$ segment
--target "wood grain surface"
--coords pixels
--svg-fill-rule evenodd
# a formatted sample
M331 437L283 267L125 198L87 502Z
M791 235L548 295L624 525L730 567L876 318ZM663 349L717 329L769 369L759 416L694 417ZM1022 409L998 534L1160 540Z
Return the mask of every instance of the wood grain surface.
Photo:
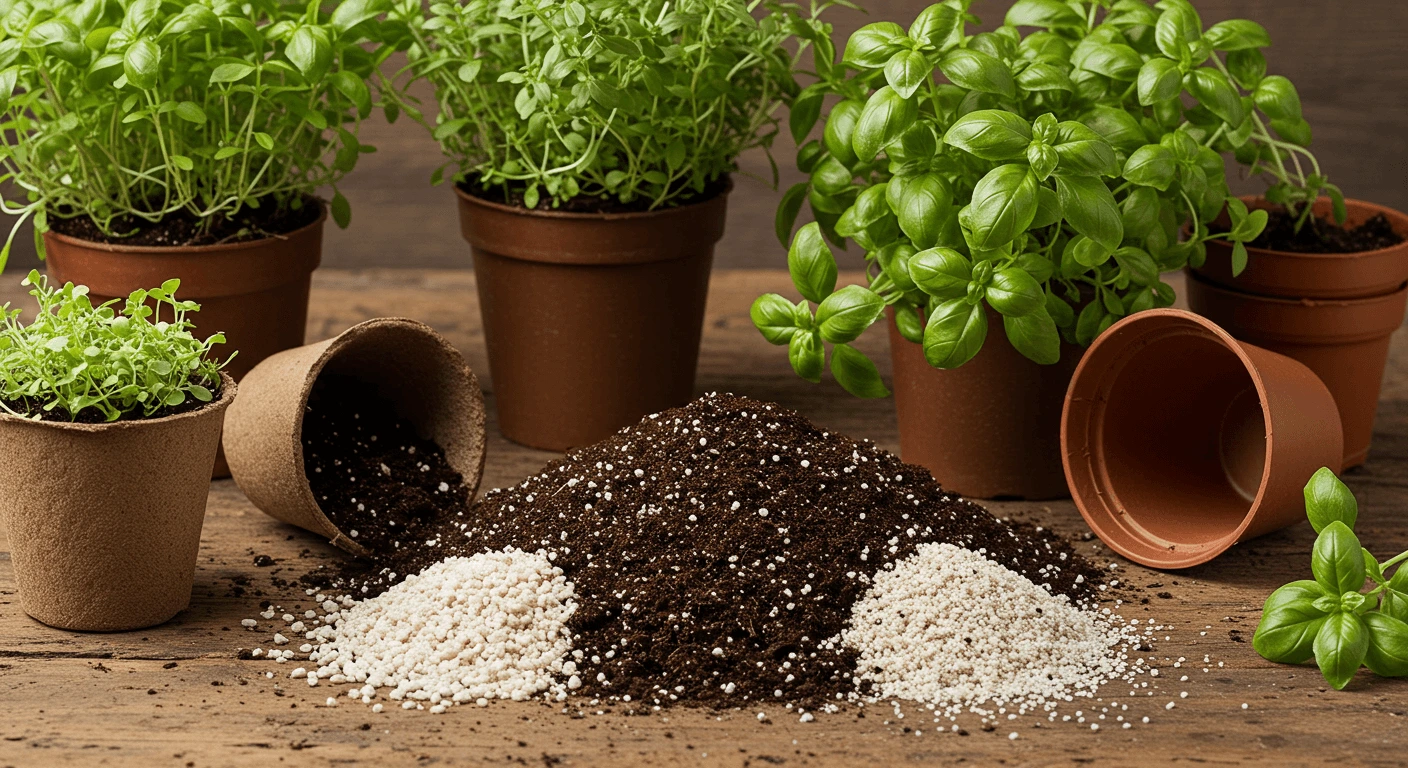
M1396 0L1195 0L1206 26L1227 18L1251 18L1266 26L1274 44L1267 50L1270 72L1287 76L1296 84L1315 135L1312 147L1326 172L1351 196L1408 211L1408 118L1408 52L1402 38L1408 26L1408 4ZM428 185L432 171L446 160L424 128L405 119L392 126L376 115L363 126L362 140L379 148L377 154L363 155L356 170L340 187L353 205L353 222L347 231L329 225L323 263L333 267L409 267L470 268L468 249L460 238L452 191ZM749 152L739 160L742 173L730 202L730 224L715 258L718 268L764 268L782 265L785 252L773 234L773 216L781 191L802 178L792 165L796 147L784 129L773 150L782 175L780 188L772 189L770 164L761 150ZM873 20L895 20L906 26L930 0L863 0L869 15L837 7L826 13L837 29L838 48L854 28ZM978 0L972 8L988 28L1000 23L1010 0ZM32 240L27 229L17 239L11 272L21 272L34 263ZM1259 180L1234 181L1235 192L1257 192L1265 187ZM422 84L412 92L431 106L433 93ZM0 232L8 233L10 218L0 215ZM849 264L858 267L856 249L852 247Z
M1123 578L1141 587L1148 602L1126 604L1122 614L1171 626L1152 651L1163 671L1150 696L1118 697L1136 726L1124 731L1109 719L1098 733L1085 726L1023 717L984 732L973 717L961 720L966 733L934 732L931 720L912 707L903 721L881 706L861 719L851 710L804 724L780 707L765 707L771 720L760 724L755 709L714 712L682 709L644 716L563 714L558 707L534 703L455 708L443 716L396 709L375 716L363 705L322 706L333 688L287 679L293 665L241 659L242 651L268 645L272 630L246 632L239 620L256 616L262 599L301 613L309 599L288 582L343 555L312 535L263 516L229 480L212 483L192 606L165 626L132 633L80 634L45 628L21 612L8 552L0 552L0 683L6 715L0 719L0 766L271 766L275 765L780 766L1002 765L1019 766L1206 764L1225 765L1402 765L1408 742L1408 682L1381 680L1362 672L1346 692L1329 691L1314 668L1272 665L1258 658L1248 642L1263 598L1275 585L1307 575L1312 532L1303 525L1244 544L1211 564L1180 573L1157 573L1116 560ZM896 424L890 401L855 401L830 383L811 386L793 377L784 356L761 340L746 315L757 292L786 289L786 274L774 271L719 271L712 286L697 389L735 391L794 407L827 427L896 449ZM462 271L322 270L316 275L308 339L322 339L370 316L405 315L427 322L449 337L481 374L487 371L472 273ZM1408 336L1398 332L1370 462L1347 479L1361 501L1360 536L1384 557L1408 546ZM1047 525L1102 562L1113 560L1096 542L1080 540L1086 529L1070 502L989 504L994 513ZM537 470L552 454L516 447L491 432L485 488L509 484ZM870 333L860 343L888 369L884 333ZM0 301L28 298L6 285ZM255 555L272 557L273 565L256 568Z

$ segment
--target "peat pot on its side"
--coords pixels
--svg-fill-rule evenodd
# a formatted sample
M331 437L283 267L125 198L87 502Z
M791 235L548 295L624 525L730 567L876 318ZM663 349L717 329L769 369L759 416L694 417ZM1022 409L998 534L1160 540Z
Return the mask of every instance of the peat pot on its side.
M1381 296L1357 299L1293 300L1257 296L1221 288L1190 274L1187 286L1187 296L1191 309L1226 329L1236 338L1295 359L1309 367L1325 384L1336 401L1343 424L1345 453L1343 466L1347 468L1363 464L1368 458L1379 396L1393 332L1401 326L1408 301L1408 285Z
M31 421L0 412L0 509L7 531L23 611L45 624L68 630L115 631L138 629L166 622L189 604L211 473L219 443L222 420L236 393L236 383L225 374L219 399L192 411L162 418L128 420L99 424Z
M304 468L302 426L309 395L322 372L351 377L362 382L378 396L395 404L398 415L412 423L421 436L435 441L444 450L448 464L462 475L468 501L473 497L482 475L485 455L485 408L479 383L459 352L446 340L421 322L400 318L378 318L358 324L335 338L275 354L250 371L241 385L243 394L229 411L223 442L235 482L257 508L273 517L327 537L334 545L359 556L367 551L336 528L316 502Z
M1131 560L1155 568L1186 568L1209 561L1234 544L1304 520L1302 487L1322 465L1338 471L1343 453L1342 433L1333 397L1314 373L1297 361L1237 340L1207 319L1182 310L1158 309L1140 312L1116 323L1092 344L1074 375L1066 400L1061 429L1063 460L1073 499L1088 524L1108 546Z
M648 212L594 214L531 210L486 201L457 188L462 234L471 246L500 429L506 438L528 446L559 451L595 443L650 414L685 404L692 398L713 249L724 230L729 184L716 195L700 202Z
M980 352L967 363L953 370L936 370L926 362L921 346L901 337L890 312L888 321L902 460L925 467L948 490L978 499L1056 499L1069 495L1061 465L1060 422L1064 395L1083 349L1063 342L1060 362L1045 367L1018 353L1005 336L1001 316L988 307L990 331Z

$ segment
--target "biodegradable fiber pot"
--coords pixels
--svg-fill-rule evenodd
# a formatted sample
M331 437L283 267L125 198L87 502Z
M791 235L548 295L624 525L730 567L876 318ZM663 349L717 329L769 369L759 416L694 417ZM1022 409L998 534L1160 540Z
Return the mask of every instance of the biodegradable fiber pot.
M937 370L927 364L920 345L904 340L893 323L893 309L888 322L902 460L925 467L947 489L974 498L1054 499L1068 495L1062 467L1059 432L1063 398L1082 351L1079 347L1063 343L1061 361L1047 367L1028 360L1011 345L1003 331L1001 315L988 308L989 332L981 351L965 365L951 370Z
M1160 309L1137 313L1115 324L1092 344L1075 373L1067 395L1061 428L1064 466L1073 499L1088 524L1109 547L1132 560L1154 568L1186 568L1209 561L1234 544L1304 520L1302 487L1322 465L1338 471L1343 453L1341 426L1332 396L1313 372L1295 360L1239 341L1205 318L1182 310Z
M115 631L138 629L167 621L189 605L211 474L226 409L235 398L236 384L225 374L219 399L198 409L164 418L127 420L100 424L31 421L0 412L0 501L23 611L45 624L68 630Z
M1390 248L1354 253L1302 253L1249 248L1247 267L1235 278L1231 272L1231 246L1224 241L1209 241L1206 263L1194 272L1206 281L1247 293L1296 299L1358 298L1392 293L1408 281L1408 240ZM1347 200L1347 227L1357 227L1377 214L1384 214L1396 233L1408 239L1408 215L1389 208L1357 200ZM1314 215L1324 218L1332 214L1329 198L1321 198L1314 207ZM1271 204L1260 198L1249 196L1241 199L1253 208L1272 208ZM1231 225L1225 215L1219 221L1224 229Z
M485 201L457 188L462 232L471 246L500 429L508 439L536 448L564 450L597 442L655 412L687 403L692 397L713 249L724 231L728 187L703 202L650 212L589 214L522 209Z
M1347 468L1363 464L1369 453L1380 389L1387 361L1392 333L1401 325L1408 302L1408 286L1376 297L1354 299L1294 300L1257 296L1221 288L1190 274L1186 290L1190 307L1239 339L1288 356L1306 365L1323 381L1335 398L1343 424L1345 453L1342 465Z
M275 518L327 537L332 543L353 554L364 555L366 550L336 528L320 508L307 481L303 452L302 423L311 389L323 372L349 376L364 382L376 395L393 403L399 415L412 423L422 436L433 440L444 449L448 463L463 476L467 497L472 498L482 474L485 454L485 408L478 381L455 347L423 323L401 318L381 318L359 323L335 338L275 354L250 371L241 385L243 394L230 410L222 441L235 482L256 507Z

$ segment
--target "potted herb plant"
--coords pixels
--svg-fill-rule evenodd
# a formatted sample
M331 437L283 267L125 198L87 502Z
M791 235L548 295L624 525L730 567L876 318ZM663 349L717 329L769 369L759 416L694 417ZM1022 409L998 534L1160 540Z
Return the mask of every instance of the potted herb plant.
M41 622L65 629L111 631L140 628L164 622L189 604L209 484L225 411L235 397L236 385L211 353L224 336L196 337L190 317L200 306L176 297L179 279L94 306L87 289L70 283L57 290L34 270L25 280L39 307L27 326L7 303L0 311L0 462L0 502L23 609ZM170 320L153 321L158 310Z
M1019 0L1010 7L1004 27L969 36L968 1L948 0L924 9L907 29L890 21L868 24L849 38L840 63L833 63L831 41L809 26L817 80L795 98L789 123L800 145L797 165L811 177L787 191L777 214L778 236L790 244L788 266L802 302L767 294L753 304L752 319L771 343L788 346L792 365L803 378L819 381L830 346L830 370L843 388L865 398L889 394L874 364L849 344L888 311L902 455L930 469L944 485L973 496L1042 498L1066 495L1058 438L1063 395L1083 347L1124 315L1174 303L1174 292L1159 274L1206 261L1209 244L1225 240L1236 255L1262 231L1267 215L1238 205L1229 195L1221 152L1251 141L1259 104L1240 95L1223 58L1264 43L1265 31L1252 21L1224 21L1206 30L1187 0L1092 2ZM837 268L828 241L843 248L848 239L866 251L868 284L836 287ZM829 98L839 98L826 115L822 139L805 142ZM791 235L803 202L816 219ZM1228 230L1214 233L1206 226L1227 207ZM1313 200L1314 180L1293 193Z
M321 187L332 185L331 214L340 227L349 223L348 203L335 187L363 153L374 150L357 139L358 125L375 106L367 80L391 49L378 44L377 0L347 0L335 4L255 2L162 3L158 0L88 0L5 3L0 25L1 178L22 190L24 199L5 201L3 210L19 217L0 256L1 268L20 222L33 220L38 251L53 279L89 286L95 301L119 296L174 275L203 306L202 333L222 329L239 356L228 369L236 378L272 352L303 344L310 274L319 264L325 207L313 194Z
M525 445L558 450L595 442L651 413L685 403L691 397L713 248L724 229L730 174L743 150L770 145L779 123L773 114L796 90L787 43L793 30L787 7L769 2L760 20L752 16L757 0L600 0L596 2L442 2L423 15L420 3L405 0L393 16L410 26L409 70L434 83L439 111L432 131L446 154L459 201L462 232L471 245L501 432Z

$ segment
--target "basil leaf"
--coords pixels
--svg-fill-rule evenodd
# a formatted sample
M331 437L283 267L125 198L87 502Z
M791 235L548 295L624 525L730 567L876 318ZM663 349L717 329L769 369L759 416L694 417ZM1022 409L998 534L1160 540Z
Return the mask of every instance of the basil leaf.
M1119 248L1123 238L1122 216L1111 192L1104 182L1096 178L1058 174L1055 178L1058 197L1065 219L1077 232L1098 243L1109 251Z
M1165 58L1153 58L1142 65L1137 78L1138 96L1141 105L1148 106L1177 97L1182 92L1182 75L1176 62Z
M1000 165L985 175L976 185L968 208L974 247L986 250L998 249L1027 229L1035 217L1037 208L1037 182L1026 166L1014 164ZM1062 211L1070 212L1062 199Z
M819 119L825 93L822 89L814 90L809 87L800 94L793 100L789 110L789 128L795 143L799 145L803 144Z
M1346 485L1327 467L1323 467L1314 473L1303 489L1303 493L1307 515L1315 532L1320 533L1331 523L1337 521L1352 530L1357 520L1358 509L1355 497Z
M1273 75L1261 80L1252 96L1258 109L1272 119L1297 120L1302 118L1302 105L1296 88L1285 76Z
M1383 594L1381 609L1384 613L1404 621L1408 621L1408 567L1399 566L1392 576L1388 579L1387 586Z
M948 5L936 3L921 11L909 28L908 35L911 39L930 45L936 48L942 48L945 43L962 24L963 18L962 12Z
M1107 314L1102 303L1098 300L1090 302L1083 307L1076 321L1076 332L1078 343L1087 347L1100 333L1106 325Z
M1038 283L1044 283L1052 277L1055 271L1055 266L1049 258L1042 254L1029 251L1020 255L1015 262L1016 267L1026 272Z
M1209 28L1204 34L1203 38L1213 49L1223 51L1233 51L1266 47L1272 44L1270 38L1263 26L1253 21L1238 19L1221 21Z
M1203 67L1190 71L1184 78L1184 84L1189 93L1211 112L1232 126L1240 126L1247 116L1245 107L1240 95L1227 77L1215 69Z
M1340 521L1331 521L1321 530L1312 551L1312 571L1316 580L1327 594L1339 595L1345 592L1357 592L1362 588L1365 580L1365 572L1360 542L1351 530Z
M918 311L911 305L903 301L895 305L895 318L896 326L903 338L912 343L922 344L924 329L924 325Z
M1047 293L1045 304L1047 312L1059 328L1067 328L1073 326L1076 320L1075 314L1069 303L1052 293Z
M1170 59L1179 60L1190 54L1191 48L1190 43L1201 38L1201 23L1191 6L1183 5L1167 5L1163 10L1155 26L1155 39L1158 49Z
M890 278L898 289L906 294L919 290L909 273L909 262L916 253L916 249L908 243L897 242L886 246L873 254L876 260L886 276Z
M969 261L956 250L939 247L921 251L908 258L908 271L912 281L920 290L929 295L942 299L956 299L966 295L972 276L972 267Z
M1075 86L1070 77L1065 70L1054 64L1043 62L1036 62L1021 70L1016 76L1016 83L1022 90L1033 92L1058 90L1068 92L1074 92Z
M899 25L892 22L884 21L865 25L849 37L843 56L843 62L862 68L877 68L883 66L893 53L899 50L899 42L905 37L904 31Z
M824 363L824 351L819 332L815 331L796 333L791 339L789 345L789 360L794 370L798 376L813 383L819 383Z
M1119 150L1131 152L1147 143L1147 136L1137 120L1122 109L1100 106L1090 110L1079 121L1103 137Z
M884 70L887 81L897 94L906 99L910 98L929 77L932 71L932 66L925 55L918 51L900 51L892 56L886 64Z
M952 83L966 89L983 93L992 93L1011 98L1016 98L1016 87L1010 68L1001 60L991 55L970 49L955 49L944 56L939 63L939 68Z
M1302 118L1298 119L1278 119L1270 120L1270 127L1284 139L1299 146L1308 147L1312 142L1312 132L1309 123Z
M1119 174L1120 168L1114 148L1104 137L1081 123L1070 121L1058 123L1054 147L1060 158L1060 171L1066 174L1097 176L1114 176Z
M750 318L755 326L769 343L776 345L788 344L798 329L796 324L795 307L791 302L777 294L765 294L754 301L750 311Z
M972 359L981 348L986 337L988 326L985 307L981 304L970 304L964 297L941 301L931 309L929 319L924 332L923 345L926 361L935 368L944 369L957 368Z
M1141 239L1150 234L1159 224L1161 205L1157 192L1150 187L1138 187L1131 190L1121 206L1122 221L1126 239Z
M900 136L919 117L917 100L904 98L889 86L882 86L868 99L857 123L852 138L852 146L859 161L868 162L874 158L881 148Z
M1127 45L1119 44L1097 44L1084 47L1085 53L1079 60L1079 67L1084 70L1094 72L1119 81L1133 81L1139 75L1143 62L1139 54Z
M1343 690L1366 660L1369 644L1369 632L1362 618L1356 614L1341 612L1328 615L1315 638L1313 649L1316 661L1326 681L1337 690Z
M1408 675L1408 624L1397 618L1380 613L1368 613L1362 617L1369 634L1369 643L1364 662L1375 674L1385 677L1399 677Z
M1312 580L1299 580L1284 585L1276 590L1268 597L1263 606L1263 613L1269 613L1277 608L1298 600L1313 601L1325 595L1323 588L1316 582Z
M890 204L893 209L897 200L900 205L896 211L900 228L916 247L921 249L930 248L937 244L944 220L941 214L952 206L952 192L946 180L936 172L908 178L898 177L891 179L888 191L892 193Z
M1173 182L1177 171L1177 161L1172 151L1159 144L1150 144L1139 148L1130 155L1123 169L1122 176L1132 183L1147 187L1151 187L1165 192Z
M818 222L811 222L801 228L794 237L788 253L788 268L794 285L804 298L818 304L834 291L838 273L834 255L825 243Z
M1159 272L1156 262L1144 251L1136 247L1122 247L1113 252L1112 257L1134 284L1147 287L1159 282Z
M1265 610L1253 636L1253 647L1261 656L1269 661L1296 664L1305 662L1312 657L1316 640L1327 619L1327 614L1313 606L1309 599L1291 599Z
M1061 356L1060 337L1056 324L1044 307L1036 311L1020 316L1003 315L1004 329L1011 344L1021 353L1029 359L1041 365L1051 365L1059 362Z
M1264 55L1258 50L1252 49L1244 49L1230 52L1226 55L1226 65L1230 74L1245 90L1254 91L1266 75L1267 65Z
M829 153L842 164L848 166L856 163L856 156L852 146L855 126L864 110L864 103L853 100L843 100L832 108L824 128L823 143Z
M1037 190L1038 194L1038 203L1037 212L1028 229L1041 229L1052 225L1060 221L1062 217L1059 199L1055 191L1044 185L1039 185Z
M781 199L775 217L775 234L781 244L787 245L791 237L791 232L802 205L806 199L809 186L808 182L799 182L788 189Z
M845 237L853 237L891 213L886 197L886 184L878 184L868 187L858 195L857 199L843 214L836 224L836 232Z
M123 66L128 82L140 89L148 90L156 87L160 68L160 50L150 38L142 38L135 41L128 47L123 56Z
M1031 275L1019 268L1008 268L994 272L991 281L986 288L986 297L990 305L1004 316L1021 317L1041 310L1045 302L1044 293L1040 285Z
M839 344L850 342L857 338L879 318L886 306L884 299L869 289L858 285L848 285L833 293L820 303L816 315L816 322L822 338L826 341Z
M1064 27L1084 28L1085 20L1067 5L1057 0L1017 0L1009 9L1005 18L1005 24L1011 26L1031 26L1047 28Z
M1020 116L1003 110L979 110L963 116L952 125L943 137L946 144L962 149L980 158L995 161L1019 158L1023 156L1033 137L1032 125Z
M884 384L874 363L864 354L845 344L839 344L832 349L831 371L837 382L849 393L860 398L874 399L887 397L890 393Z

